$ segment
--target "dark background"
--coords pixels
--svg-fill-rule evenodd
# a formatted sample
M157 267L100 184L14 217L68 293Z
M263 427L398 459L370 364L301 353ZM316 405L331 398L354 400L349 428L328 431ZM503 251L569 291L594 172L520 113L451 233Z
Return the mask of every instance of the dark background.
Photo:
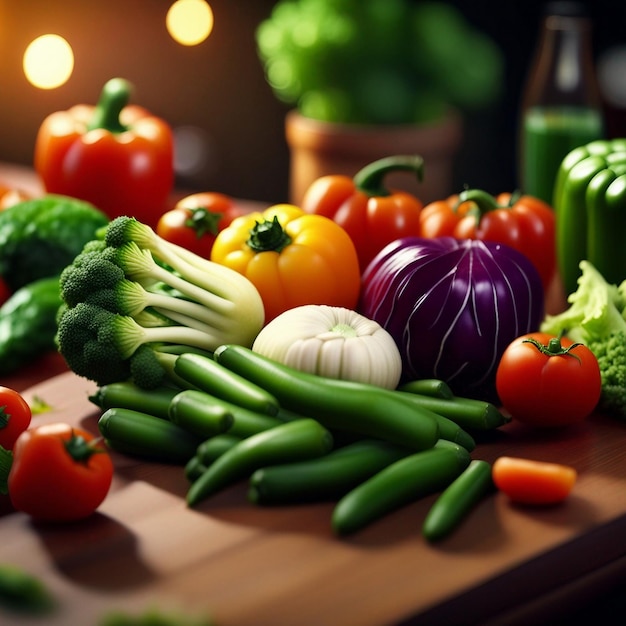
M216 25L210 37L200 45L188 48L175 43L165 31L164 19L171 0L112 0L100 3L77 0L0 0L0 160L30 165L37 128L48 113L79 103L94 103L104 82L119 74L135 84L134 101L164 117L176 128L191 126L200 130L209 148L209 157L201 171L178 181L187 188L221 191L239 197L274 202L287 201L289 155L284 137L284 117L287 107L276 100L265 80L256 51L254 33L258 23L269 15L274 0L211 0ZM465 117L465 139L455 167L455 189L467 184L495 192L516 186L514 158L518 103L536 40L544 3L539 1L509 2L451 0L472 24L491 36L505 53L506 73L502 99L488 110ZM21 62L24 49L33 38L49 31L65 36L74 49L76 60L74 72L68 83L55 90L43 91L30 86L22 73ZM626 44L626 4L596 0L586 3L594 24L594 51L598 57L614 46ZM611 134L626 134L622 115L611 117Z

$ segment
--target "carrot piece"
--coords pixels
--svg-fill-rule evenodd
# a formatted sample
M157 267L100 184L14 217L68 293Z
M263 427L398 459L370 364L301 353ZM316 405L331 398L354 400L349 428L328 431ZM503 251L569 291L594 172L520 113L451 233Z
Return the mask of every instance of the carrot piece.
M492 465L492 477L497 489L504 493L513 501L518 503L540 505L557 503L563 501L570 494L577 477L576 469L566 465L513 457L501 456Z

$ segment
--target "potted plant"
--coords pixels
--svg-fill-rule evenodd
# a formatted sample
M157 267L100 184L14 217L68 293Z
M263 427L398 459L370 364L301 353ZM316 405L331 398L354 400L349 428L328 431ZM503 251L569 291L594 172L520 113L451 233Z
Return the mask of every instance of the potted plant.
M268 17L258 25L256 33L257 50L269 84L279 100L294 107L286 115L286 137L290 150L290 199L297 204L308 185L319 176L331 173L352 175L369 162L392 154L417 153L425 159L425 179L419 186L420 199L430 201L450 193L453 162L462 140L462 112L487 106L497 100L502 82L503 62L501 52L491 39L471 26L455 7L442 2L423 2L407 0L279 0ZM411 183L404 178L402 185L406 190ZM398 184L391 177L389 185Z

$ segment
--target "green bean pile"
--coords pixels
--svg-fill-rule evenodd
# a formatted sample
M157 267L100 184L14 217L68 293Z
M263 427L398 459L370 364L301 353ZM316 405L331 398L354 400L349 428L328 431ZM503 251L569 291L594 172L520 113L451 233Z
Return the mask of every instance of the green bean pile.
M429 541L444 539L493 488L490 463L470 457L475 445L473 433L495 429L509 421L491 402L455 397L446 383L435 380L414 381L391 391L371 385L321 377L284 366L241 346L227 345L217 348L212 358L187 352L176 357L171 374L171 383L147 392L127 382L101 386L89 399L103 411L97 426L111 449L150 460L182 465L190 484L186 498L188 506L194 507L222 489L247 479L249 501L259 506L319 501L334 501L331 525L337 536L355 533L392 511L428 495L439 494L424 521L421 534Z

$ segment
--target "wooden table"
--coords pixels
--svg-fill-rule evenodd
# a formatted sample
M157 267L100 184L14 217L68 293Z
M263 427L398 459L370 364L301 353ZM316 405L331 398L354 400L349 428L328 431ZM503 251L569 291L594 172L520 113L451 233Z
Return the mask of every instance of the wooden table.
M152 606L195 615L206 610L219 626L350 626L470 624L537 624L585 604L626 575L626 423L598 415L587 421L564 432L539 434L512 423L481 440L472 457L492 461L503 453L572 464L580 473L573 495L563 505L546 508L515 507L499 493L483 502L455 535L433 547L420 538L420 526L433 497L408 505L347 540L334 537L330 527L331 503L263 508L246 503L246 482L230 487L192 511L184 503L187 486L181 467L152 464L114 453L116 472L112 491L93 518L70 525L39 525L5 505L0 521L0 561L18 564L44 580L58 600L58 613L43 622L0 612L0 625L45 624L49 626L96 626L99 617L113 607L137 612ZM87 398L96 386L67 372L58 355L47 355L0 383L20 389L30 402L37 396L51 405L53 410L34 417L34 423L63 420L97 432L98 411Z
M154 464L115 454L116 475L112 490L98 512L85 522L58 526L33 524L27 516L8 510L0 519L0 560L16 563L44 579L59 600L59 613L45 625L88 626L113 606L136 612L155 604L167 610L208 611L223 626L263 625L370 626L385 624L529 624L540 615L547 618L564 610L560 600L567 598L567 608L589 601L607 585L623 579L626 569L626 453L623 422L598 416L563 433L538 434L510 424L480 443L472 457L493 460L502 453L570 463L581 473L571 498L562 506L538 509L515 507L499 494L485 501L455 534L435 547L420 538L419 528L432 498L407 506L347 540L334 537L329 526L331 503L265 508L247 504L245 483L235 485L191 511L183 503L187 484L180 467ZM26 399L42 398L54 408L50 412L35 416L34 423L65 420L97 432L98 410L87 400L95 385L66 372L58 355L47 355L25 370L1 381L23 391ZM22 617L15 621L0 611L0 624L25 624Z

